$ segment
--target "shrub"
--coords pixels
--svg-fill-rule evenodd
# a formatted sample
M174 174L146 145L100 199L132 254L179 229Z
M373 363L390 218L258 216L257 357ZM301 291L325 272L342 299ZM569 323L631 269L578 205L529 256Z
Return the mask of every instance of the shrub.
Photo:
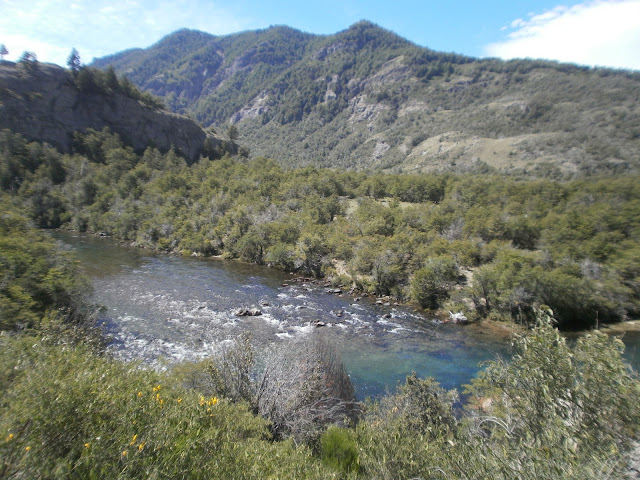
M411 282L411 297L423 308L435 309L439 307L443 299L448 298L448 291L455 282L457 278L457 267L454 259L449 256L441 256L430 258L425 266L415 272Z
M579 339L573 348L551 324L550 310L544 309L538 312L540 324L529 333L515 336L513 360L491 362L474 380L468 390L475 398L490 399L489 415L480 415L470 409L475 420L471 425L467 454L473 451L474 468L481 469L484 478L556 478L560 473L567 478L610 478L621 465L621 454L629 449L631 439L640 436L640 407L637 402L640 386L637 377L622 360L622 342L597 331Z
M311 338L297 343L284 345L274 351L266 360L264 369L257 381L257 409L260 414L271 421L271 427L275 438L285 438L290 436L297 440L311 444L314 443L327 425L347 425L356 418L358 410L353 387L340 357L335 349L321 336L315 335Z
M42 338L28 337L17 339L2 337L0 347L0 428L4 435L0 442L0 477L5 478L254 478L332 478L332 473L323 469L307 448L295 447L292 442L271 443L266 421L252 414L245 404L233 404L215 397L205 397L172 384L161 374L130 364L95 355L83 347L65 347L51 344Z
M321 458L324 464L340 472L347 473L359 471L359 461L358 448L352 431L331 425L321 437L320 442Z

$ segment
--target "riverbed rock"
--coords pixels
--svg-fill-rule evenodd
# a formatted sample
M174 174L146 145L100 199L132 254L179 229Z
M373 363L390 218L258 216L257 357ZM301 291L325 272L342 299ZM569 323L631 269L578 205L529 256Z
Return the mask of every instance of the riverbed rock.
M236 316L258 316L262 315L262 313L260 309L254 308L246 309L248 308L240 308L240 309L236 311Z
M468 323L468 319L467 318L462 312L458 312L454 313L450 311L449 312L449 318L447 322L448 323L461 324L463 325Z

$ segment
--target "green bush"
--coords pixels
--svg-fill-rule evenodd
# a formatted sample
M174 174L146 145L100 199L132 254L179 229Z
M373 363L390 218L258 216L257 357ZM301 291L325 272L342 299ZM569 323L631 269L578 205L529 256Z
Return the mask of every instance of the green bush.
M321 437L320 442L321 458L324 464L339 472L348 473L352 472L357 473L359 470L359 461L358 448L352 431L331 425Z
M331 478L332 474L323 469L305 447L295 447L291 441L271 443L267 422L251 413L245 404L232 404L225 400L201 395L167 382L164 376L136 365L97 356L85 348L51 345L44 338L32 337L13 339L4 337L0 340L1 374L0 430L4 433L0 443L0 477L5 478L210 478L214 476L228 478Z
M448 298L448 291L457 280L458 272L457 266L454 259L449 256L441 256L428 259L425 266L415 272L411 282L411 298L424 308L435 309L441 305L442 300Z
M12 331L36 327L48 312L53 314L80 321L80 297L89 290L84 278L78 276L76 268L70 257L58 251L53 242L44 234L30 227L28 220L13 207L7 198L3 197L0 202L2 211L0 215L0 330Z

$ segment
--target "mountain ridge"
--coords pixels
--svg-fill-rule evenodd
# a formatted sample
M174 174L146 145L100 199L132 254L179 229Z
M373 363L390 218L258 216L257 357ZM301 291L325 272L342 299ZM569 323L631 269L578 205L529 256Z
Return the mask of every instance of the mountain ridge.
M268 156L286 165L377 169L390 172L481 171L555 177L639 172L640 162L635 152L640 149L640 73L592 68L546 61L478 59L455 54L437 52L416 45L394 33L363 20L334 35L316 35L282 26L221 36L185 29L170 34L147 49L124 52L96 60L92 65L104 69L110 65L120 74L127 75L138 87L161 97L172 111L192 116L205 127L224 128L236 124L242 142L254 156Z

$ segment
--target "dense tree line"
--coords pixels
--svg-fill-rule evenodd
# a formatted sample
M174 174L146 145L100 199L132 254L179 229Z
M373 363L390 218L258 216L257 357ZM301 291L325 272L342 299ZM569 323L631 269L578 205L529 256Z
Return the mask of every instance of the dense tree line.
M594 179L561 183L547 180L525 181L488 175L383 175L307 168L286 170L270 160L204 159L189 167L173 152L163 154L152 148L138 156L109 131L76 134L76 152L68 156L5 131L1 134L0 185L20 200L38 226L106 233L138 245L192 255L219 255L329 279L377 295L393 295L404 301L414 301L424 307L466 311L472 318L488 317L530 323L538 306L550 304L564 328L583 328L636 316L640 305L639 248L640 191L635 177Z

